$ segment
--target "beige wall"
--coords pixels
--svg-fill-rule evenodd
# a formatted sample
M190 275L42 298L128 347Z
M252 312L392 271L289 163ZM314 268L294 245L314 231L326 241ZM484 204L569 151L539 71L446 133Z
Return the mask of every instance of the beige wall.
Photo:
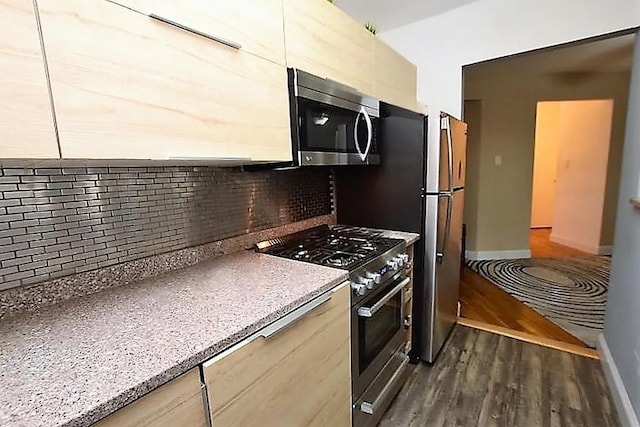
M465 119L468 125L467 142L467 153L465 187L464 216L468 229L477 229L478 195L479 175L480 171L479 168L480 140L482 120L482 108L481 101L471 100L464 101L465 115ZM467 247L477 247L476 243L477 233L468 234L466 243Z
M557 102L558 110L557 136L558 140L556 196L551 240L566 245L592 253L600 253L600 246L608 161L612 126L613 100L591 100L585 101Z
M477 156L478 168L477 177L468 176L467 189L476 192L471 197L477 197L477 212L464 218L468 225L468 251L502 251L525 250L529 248L529 232L531 221L531 209L536 107L538 101L552 100L613 99L615 103L611 146L604 203L605 207L602 222L602 245L608 245L612 242L623 140L629 83L629 72L617 72L592 74L585 78L581 76L558 78L553 76L500 73L475 77L473 67L465 70L465 99L481 100L482 109L481 142ZM495 155L502 156L502 166L494 166ZM477 179L478 186L469 187L470 179Z
M551 227L553 222L556 192L555 193L558 158L558 147L559 143L558 130L561 102L541 102L537 104L536 117L534 163L532 195L531 227Z

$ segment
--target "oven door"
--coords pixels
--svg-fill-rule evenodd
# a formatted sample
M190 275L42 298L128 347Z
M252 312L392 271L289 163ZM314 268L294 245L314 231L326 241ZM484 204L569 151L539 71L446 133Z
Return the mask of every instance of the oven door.
M326 97L326 103L298 96L297 102L299 150L298 154L300 165L356 165L379 164L380 160L377 139L378 118L373 110L363 105L339 102L339 106L332 102L337 98Z
M352 361L353 393L354 401L360 396L392 357L402 343L403 339L404 298L404 289L411 280L402 274L389 283L360 304L355 305L352 309Z

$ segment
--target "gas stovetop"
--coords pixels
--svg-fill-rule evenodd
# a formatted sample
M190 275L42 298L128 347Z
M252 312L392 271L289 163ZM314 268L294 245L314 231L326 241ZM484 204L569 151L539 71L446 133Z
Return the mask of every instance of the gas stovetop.
M345 226L337 226L330 228L326 225L317 227L277 239L264 242L257 245L260 252L291 259L352 271L364 264L384 254L394 247L405 244L404 240L383 237L381 232L374 231L362 228Z
M363 228L346 226L335 226L331 228L324 225L279 238L256 244L257 251L272 255L349 271L349 278L353 292L351 302L356 304L385 286L403 274L404 267L409 260L406 250L405 240L384 237L381 232Z

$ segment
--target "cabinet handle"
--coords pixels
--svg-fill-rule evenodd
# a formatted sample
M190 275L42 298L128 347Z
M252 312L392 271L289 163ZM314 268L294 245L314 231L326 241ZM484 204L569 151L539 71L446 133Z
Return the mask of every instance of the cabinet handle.
M167 24L192 33L209 39L219 43L237 50L239 50L243 47L240 44L215 36L208 34L181 24L164 17L153 13L149 15L151 18Z
M308 303L284 316L261 330L257 335L267 339L289 327L304 317L310 312L332 299L332 292L328 292L312 300Z
M206 383L201 379L200 385L205 417L207 427L213 427L212 425L211 414L208 396ZM202 378L202 372L202 368L199 368L201 377Z

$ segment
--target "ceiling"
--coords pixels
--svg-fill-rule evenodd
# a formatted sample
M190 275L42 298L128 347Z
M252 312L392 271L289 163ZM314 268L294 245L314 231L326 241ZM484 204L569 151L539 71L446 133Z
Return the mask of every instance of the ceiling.
M574 44L567 46L526 53L510 57L490 61L465 67L465 76L473 78L492 76L501 73L536 74L576 76L593 73L606 72L627 71L631 69L634 44L634 34L621 36L595 41Z
M434 16L478 0L335 0L335 4L349 14L356 20L362 23L369 21L375 24L379 32L385 31Z

